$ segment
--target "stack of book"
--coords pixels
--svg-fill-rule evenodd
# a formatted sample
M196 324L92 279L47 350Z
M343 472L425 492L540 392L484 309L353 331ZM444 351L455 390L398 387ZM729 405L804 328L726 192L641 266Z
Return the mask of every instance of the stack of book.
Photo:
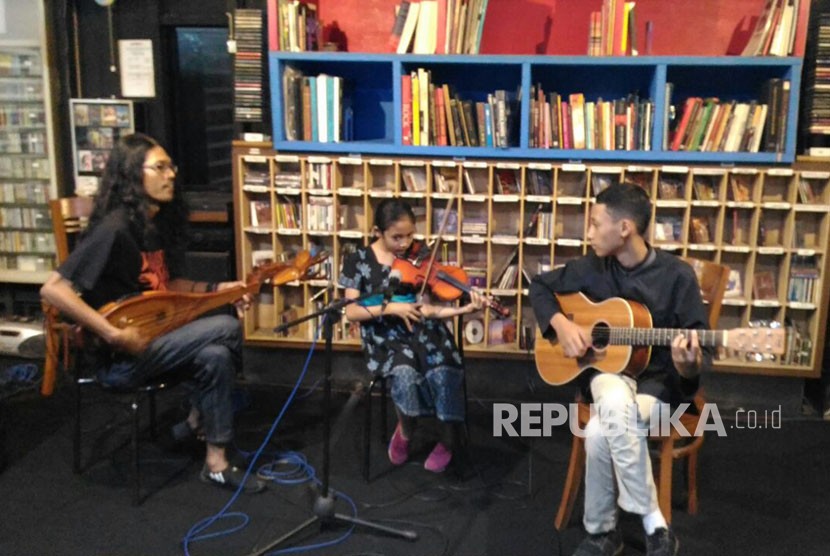
M269 51L319 51L321 26L319 22L316 2L292 0L268 0L268 39Z
M290 200L283 200L277 204L275 212L276 217L277 229L288 229L297 230L301 229L301 218L300 220L298 205Z
M486 219L469 217L465 217L462 222L462 229L461 231L462 235L473 236L487 236L488 220Z
M774 77L764 83L759 100L750 102L724 101L715 97L706 98L690 97L685 100L682 112L671 135L670 150L714 152L782 152L786 143L787 117L789 109L790 81Z
M343 92L344 82L343 78L324 74L313 76L305 76L298 69L288 66L283 73L283 107L285 136L288 141L297 140L325 143L330 142L338 142L349 137L343 137L342 130L349 127L347 122L344 126Z
M507 147L513 145L513 130L518 120L519 111L511 94L504 90L497 90L487 96L486 102L474 102L470 100L462 100L460 96L451 92L449 84L433 84L430 71L421 68L402 76L402 137L404 145L426 146L431 145L444 146Z
M409 52L420 54L478 54L488 0L404 0L397 7L389 42L390 50L402 54Z
M590 19L588 55L593 56L610 56L639 55L636 34L635 2L620 0L603 0L600 12L591 12ZM650 48L646 48L646 54L650 54ZM650 43L650 37L647 37L647 43ZM649 25L646 33L650 31Z
M762 56L766 55L779 56L785 56L792 55L795 51L799 28L806 26L809 13L809 0L766 0L763 11L756 21L756 25L746 45L740 55L745 56Z
M253 165L250 165L246 167L243 179L243 186L258 188L266 188L270 183L271 178L270 176L270 172L267 166L263 165L261 169Z
M308 231L321 231L330 232L334 230L334 216L335 210L333 204L333 199L329 197L310 196L307 201L307 211L306 226Z
M806 258L795 256L791 266L788 287L787 300L791 302L808 303L814 303L819 289L820 280L819 273L814 261L809 260Z
M654 109L652 100L642 99L635 93L619 99L606 101L600 97L595 101L586 101L584 93L574 93L564 97L555 92L546 94L541 84L531 88L531 111L530 148L609 150L651 150Z

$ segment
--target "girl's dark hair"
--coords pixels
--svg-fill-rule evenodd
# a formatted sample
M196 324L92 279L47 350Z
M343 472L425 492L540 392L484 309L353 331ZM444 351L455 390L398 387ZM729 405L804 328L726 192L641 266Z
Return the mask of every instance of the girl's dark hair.
M596 196L596 204L603 204L614 219L629 218L633 220L639 235L645 236L651 217L651 202L645 190L636 184L626 182L606 188Z
M88 229L92 229L108 214L118 209L125 210L131 230L136 237L144 241L151 232L156 231L172 273L173 268L183 263L187 237L188 214L181 187L175 187L172 202L161 204L159 212L151 222L147 219L150 203L144 187L144 166L147 154L152 149L160 146L156 140L144 134L134 133L123 137L118 141L109 156L101 179Z
M411 206L406 202L400 199L392 198L388 198L380 202L375 209L374 225L379 231L383 232L395 223L405 217L409 218L414 225L416 218Z

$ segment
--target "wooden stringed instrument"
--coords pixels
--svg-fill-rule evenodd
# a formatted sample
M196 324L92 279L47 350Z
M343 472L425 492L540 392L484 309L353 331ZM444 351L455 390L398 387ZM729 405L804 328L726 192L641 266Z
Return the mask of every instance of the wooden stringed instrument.
M312 257L308 251L300 251L292 261L271 263L254 268L245 280L245 284L211 293L186 293L167 291L150 291L102 306L99 311L110 323L119 328L136 327L143 338L149 341L178 328L194 320L204 313L241 299L247 294L256 294L264 283L270 283L277 286L296 280L305 280L313 277L310 273L310 269L327 258L329 253L322 252Z
M581 293L555 294L564 315L588 332L592 340L592 347L580 358L565 357L563 348L557 341L544 338L537 326L535 349L535 361L539 374L544 381L552 385L562 385L576 378L580 373L589 368L608 373L624 373L635 377L647 367L651 353L651 346L670 346L672 341L678 334L691 332L680 329L652 328L652 318L647 308L639 303L619 298L611 298L596 304ZM700 346L726 347L738 351L771 354L783 354L785 347L785 333L783 329L765 328L737 328L729 330L697 330Z

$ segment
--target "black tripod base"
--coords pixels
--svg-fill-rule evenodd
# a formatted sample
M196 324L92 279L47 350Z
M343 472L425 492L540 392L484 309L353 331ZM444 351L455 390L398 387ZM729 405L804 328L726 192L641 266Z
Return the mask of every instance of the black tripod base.
M318 522L323 526L338 523L352 524L406 539L412 541L418 540L418 535L415 531L397 529L369 521L334 512L335 496L324 496L320 495L314 502L313 509L315 515L261 549L252 552L247 556L260 556L275 549L306 529Z

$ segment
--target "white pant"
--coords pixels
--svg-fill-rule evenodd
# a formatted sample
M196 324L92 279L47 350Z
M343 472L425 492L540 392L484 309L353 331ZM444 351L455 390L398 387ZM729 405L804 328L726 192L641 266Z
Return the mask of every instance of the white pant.
M645 431L654 411L658 411L662 403L654 396L636 393L637 385L635 379L622 375L602 373L594 377L590 384L593 400L592 415L586 427L586 476L585 508L583 522L588 533L594 534L606 532L615 528L617 519L617 504L626 511L637 514L646 515L658 509L657 493L652 472ZM630 423L640 428L639 432L631 430Z

